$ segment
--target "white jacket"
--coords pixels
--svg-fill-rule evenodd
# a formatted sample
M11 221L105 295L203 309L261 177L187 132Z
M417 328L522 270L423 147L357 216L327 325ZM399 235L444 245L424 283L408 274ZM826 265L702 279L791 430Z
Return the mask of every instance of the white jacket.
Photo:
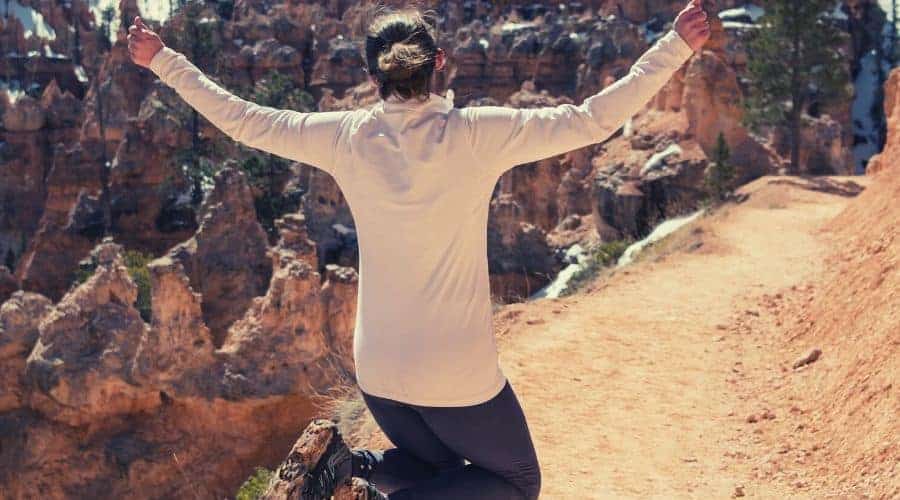
M490 197L500 175L515 165L532 162L603 141L649 101L692 54L690 47L673 31L664 36L634 64L628 75L580 104L524 110L492 106L455 109L451 98L432 94L427 101L387 99L366 110L306 113L263 107L236 97L214 83L179 53L165 47L151 61L150 68L191 106L232 138L247 145L325 170L337 181L355 219L359 248L359 285L354 341L355 366L361 390L376 396L422 406L469 406L489 400L503 388L506 380L500 368L493 332L487 256L487 225Z

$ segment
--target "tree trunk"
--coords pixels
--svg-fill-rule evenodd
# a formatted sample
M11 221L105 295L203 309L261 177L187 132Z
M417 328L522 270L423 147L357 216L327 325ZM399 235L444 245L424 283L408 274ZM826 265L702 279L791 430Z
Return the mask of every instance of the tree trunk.
M101 192L100 201L103 212L102 216L103 220L103 237L107 236L111 225L111 212L109 190L109 164L107 156L107 147L104 118L103 103L103 83L98 81L97 90L97 105L98 121L101 144L101 158L102 164L100 174Z
M791 81L792 107L790 115L791 153L791 161L788 172L791 176L800 172L799 157L801 140L800 135L801 122L806 86L804 76L799 74L801 54L801 45L799 23L799 13L796 9L796 3L791 13L792 28Z
M791 123L791 161L788 174L797 175L800 171L800 150L802 138L801 137L801 122L802 108L798 107L792 112Z

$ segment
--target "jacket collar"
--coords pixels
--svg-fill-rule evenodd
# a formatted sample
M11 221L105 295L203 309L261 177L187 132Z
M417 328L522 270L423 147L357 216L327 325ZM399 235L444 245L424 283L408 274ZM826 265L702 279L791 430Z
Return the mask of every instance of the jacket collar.
M448 89L445 97L435 93L430 94L427 100L412 99L404 100L392 95L386 99L382 100L382 105L385 112L400 111L415 111L430 110L444 112L450 111L454 106L454 93L452 89Z

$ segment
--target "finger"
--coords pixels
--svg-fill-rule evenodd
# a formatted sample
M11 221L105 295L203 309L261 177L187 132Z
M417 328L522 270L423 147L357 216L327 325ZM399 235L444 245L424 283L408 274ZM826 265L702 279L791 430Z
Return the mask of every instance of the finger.
M701 10L691 12L687 13L683 17L685 21L704 20L708 17L705 11Z
M128 28L128 33L135 36L136 38L145 39L150 36L147 32L136 26L134 24Z
M143 21L139 16L136 16L136 24L141 28L147 31L152 31Z

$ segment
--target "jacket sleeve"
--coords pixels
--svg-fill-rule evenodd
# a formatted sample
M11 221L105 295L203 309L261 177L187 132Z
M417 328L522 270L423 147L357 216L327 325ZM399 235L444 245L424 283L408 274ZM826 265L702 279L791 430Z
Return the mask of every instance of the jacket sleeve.
M581 105L567 104L551 107L520 109L492 106L466 108L463 112L467 119L473 151L483 167L490 169L490 174L498 176L514 166L540 160L603 141L621 127L626 120L638 112L658 92L694 52L675 31L670 31L636 61L627 75L596 94L585 99Z
M335 153L341 128L347 120L351 112L313 112L307 113L261 106L238 97L219 86L204 74L183 55L165 46L151 59L150 68L165 84L171 87L191 106L218 128L233 139L249 146L292 160L308 164L334 175L336 163Z

